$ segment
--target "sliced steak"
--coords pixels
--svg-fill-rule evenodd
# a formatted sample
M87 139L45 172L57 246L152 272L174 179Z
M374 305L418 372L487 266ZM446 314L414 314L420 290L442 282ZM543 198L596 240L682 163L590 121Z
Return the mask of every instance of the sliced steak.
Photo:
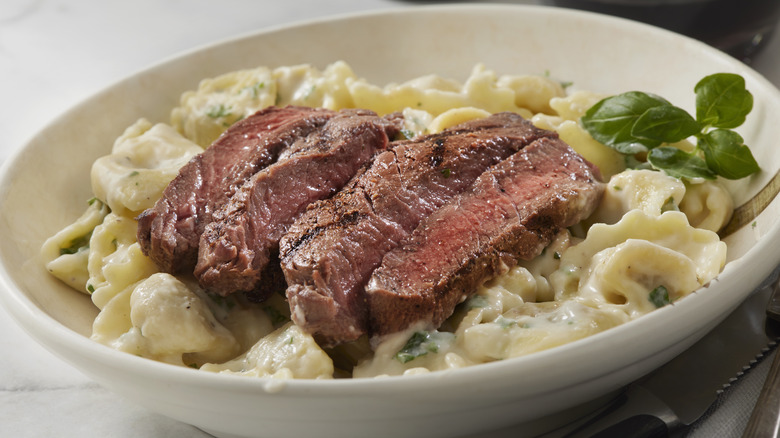
M300 215L310 203L330 196L339 190L379 151L384 150L399 130L398 125L367 110L343 110L333 117L319 130L299 139L282 153L277 162L254 174L220 210L214 213L212 222L208 224L201 238L197 265L194 272L201 285L208 290L223 295L239 291L253 292L256 300L261 294L261 274L268 264L271 253L278 250L279 240L296 217Z
M507 270L521 260L529 260L540 254L559 230L575 224L589 215L597 205L603 191L599 171L559 139L540 139L481 175L471 187L425 219L408 240L385 255L380 267L374 271L366 287L371 336L380 336L399 331L421 321L435 329L453 313L455 306L474 293L483 282Z
M356 339L367 331L368 319L363 288L384 255L412 233L419 222L467 187L485 170L541 137L556 137L555 133L538 129L518 115L511 113L502 113L480 120L468 122L441 133L394 144L393 149L379 154L367 170L352 180L345 189L329 199L312 204L291 227L280 243L280 256L288 287L286 292L294 322L313 335L324 345L329 346Z
M192 270L196 263L200 235L211 220L212 213L229 199L233 194L249 177L275 161L280 153L297 139L323 126L336 113L328 110L299 107L270 107L234 124L208 148L185 165L164 191L157 203L138 217L137 237L143 252L151 258L163 272L176 273Z

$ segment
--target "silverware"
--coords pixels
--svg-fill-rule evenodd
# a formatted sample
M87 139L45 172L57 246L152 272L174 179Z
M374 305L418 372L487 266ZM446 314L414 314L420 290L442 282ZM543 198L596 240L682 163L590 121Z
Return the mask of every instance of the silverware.
M776 353L771 365L765 382L742 437L744 438L760 437L773 438L780 437L780 356ZM766 329L768 333L780 334L780 287L776 286L770 298L766 312L768 317Z
M765 330L766 305L771 294L780 287L778 281L774 280L755 292L730 315L699 342L649 375L629 385L620 397L600 414L572 432L566 432L551 436L563 436L569 438L596 437L600 438L615 437L649 438L674 436L684 431L702 416L715 401L720 393L750 368L775 345L778 338ZM777 401L780 394L774 393Z

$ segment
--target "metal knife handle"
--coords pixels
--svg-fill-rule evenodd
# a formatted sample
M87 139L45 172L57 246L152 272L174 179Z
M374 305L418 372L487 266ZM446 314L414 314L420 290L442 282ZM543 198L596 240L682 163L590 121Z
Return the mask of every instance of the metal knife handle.
M614 437L629 438L654 438L667 437L683 426L669 407L649 391L637 384L630 384L624 394L612 409L593 419L570 433L566 434L563 438L610 438Z
M775 438L780 437L780 355L775 353L766 381L760 393L753 411L743 434L743 438L751 438L755 437L770 438Z

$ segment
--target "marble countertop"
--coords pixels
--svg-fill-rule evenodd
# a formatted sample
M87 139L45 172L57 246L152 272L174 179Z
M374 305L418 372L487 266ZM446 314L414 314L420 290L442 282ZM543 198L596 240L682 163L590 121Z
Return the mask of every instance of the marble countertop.
M95 0L2 0L0 7L0 124L0 161L5 160L39 130L67 109L99 90L134 72L184 50L265 27L323 16L349 12L409 6L415 3L389 0L289 0L282 1L232 0L138 0L131 2ZM201 437L207 435L195 428L150 412L102 388L38 345L12 321L4 309L0 311L0 435L18 437L78 436L83 437L135 437L140 436ZM708 436L715 426L722 437L739 436L766 374L769 361L764 361L729 391L710 418L694 435ZM752 66L780 87L780 37L775 37Z

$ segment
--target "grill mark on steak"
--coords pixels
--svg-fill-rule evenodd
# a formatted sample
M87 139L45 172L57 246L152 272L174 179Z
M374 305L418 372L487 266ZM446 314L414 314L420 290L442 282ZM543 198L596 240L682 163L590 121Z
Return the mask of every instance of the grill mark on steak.
M506 271L520 260L529 260L540 254L559 230L575 224L589 215L596 206L603 192L599 171L559 139L540 139L482 174L470 189L462 193L424 220L408 240L385 255L380 267L374 271L365 289L372 336L378 337L403 330L421 321L435 329L454 312L455 306L474 293L483 282Z
M162 196L153 207L143 212L138 218L137 238L143 253L150 257L162 271L174 274L192 270L196 263L200 235L211 220L213 212L226 202L246 179L275 161L281 152L301 136L305 136L323 125L336 113L330 110L299 107L270 107L234 124L208 148L185 165L164 191Z
M365 171L332 198L314 203L293 223L280 243L280 256L288 287L286 292L294 322L315 337L322 345L329 346L356 339L368 330L368 317L363 288L384 255L412 233L419 222L467 187L486 169L504 159L538 138L557 137L555 133L538 129L518 115L511 113L500 113L484 119L465 123L447 131L418 139L396 142L391 150L379 154Z
M312 202L330 196L341 188L379 151L384 150L398 131L398 125L367 110L343 110L329 120L322 128L299 140L282 152L277 162L254 174L220 210L214 213L214 220L208 224L200 239L198 262L194 272L201 285L208 290L224 296L237 291L254 291L255 299L265 293L257 291L262 287L262 273L270 259L270 254L278 249L279 240L293 220Z

